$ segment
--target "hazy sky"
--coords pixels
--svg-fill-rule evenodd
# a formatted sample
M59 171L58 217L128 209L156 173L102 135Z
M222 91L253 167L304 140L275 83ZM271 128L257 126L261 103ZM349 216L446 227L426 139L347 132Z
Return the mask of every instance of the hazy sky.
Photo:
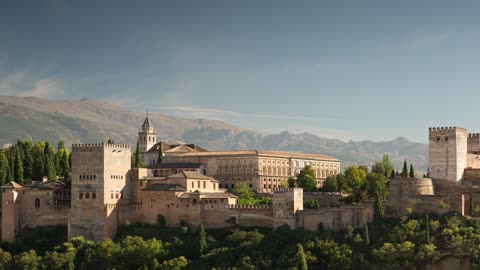
M335 137L345 140L354 139L389 140L401 135L419 142L427 142L427 127L432 126L461 126L480 133L480 1L277 1L240 0L198 1L20 1L0 2L0 95L22 95L61 99L80 99L85 97L107 101L138 111L148 110L192 118L221 119L243 127L267 131L309 132L326 137Z

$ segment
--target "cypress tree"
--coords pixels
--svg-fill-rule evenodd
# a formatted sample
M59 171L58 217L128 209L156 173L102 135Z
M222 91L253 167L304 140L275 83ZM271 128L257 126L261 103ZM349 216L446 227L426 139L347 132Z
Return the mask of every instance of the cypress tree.
M431 244L430 234L430 230L429 226L430 228L429 216L427 212L426 217L426 232L427 244Z
M301 244L297 244L297 252L295 256L296 266L296 268L294 269L301 270L307 270L308 268L307 264L303 247Z
M375 193L374 204L374 219L375 235L377 235L379 230L380 229L383 222L384 213L384 209L383 202L378 191Z
M414 167L413 169L413 164L411 163L409 175L410 178L415 178Z
M48 178L48 180L56 180L56 176L55 159L55 155L53 151L53 150L48 142L45 143L44 152L44 159L45 157L44 166L44 172L45 174Z
M15 151L14 147L11 147L8 152L8 154L7 156L9 165L8 169L7 182L15 181L14 180L14 171Z
M408 174L408 172L407 163L405 159L402 172L402 176L403 178L407 178Z
M35 148L33 151L33 163L32 176L32 180L42 180L42 179L44 175L44 165L43 152L40 152L40 150Z
M16 154L14 166L14 178L16 182L23 185L24 184L24 177L23 162L19 149L17 149Z
M26 182L31 180L32 178L33 161L32 154L32 150L33 146L31 142L32 141L23 140L25 141L21 141L21 145L23 157L23 161L24 179Z
M71 179L70 174L70 168L69 164L67 151L63 151L63 155L60 162L62 168L61 175L63 176L64 180L65 183L69 183Z
M9 170L8 165L8 160L4 152L0 152L0 185L4 185L5 184L7 180L8 170Z
M160 141L159 148L159 155L158 153L157 163L161 163L161 160L164 155L163 146L163 141Z
M370 244L370 238L368 224L369 223L365 224L364 231L365 242L368 247Z
M141 157L139 145L139 143L137 140L136 150L134 156L133 167L135 168L139 168L141 164Z
M203 225L203 223L200 224L199 232L198 247L199 247L198 251L200 255L204 254L207 248L206 233L205 229Z
M392 170L390 178L391 179L395 178L395 170Z

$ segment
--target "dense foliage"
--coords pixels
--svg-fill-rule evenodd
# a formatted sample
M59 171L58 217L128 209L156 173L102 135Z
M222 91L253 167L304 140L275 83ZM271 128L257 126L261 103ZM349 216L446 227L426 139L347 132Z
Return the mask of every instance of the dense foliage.
M456 256L469 254L474 267L478 267L480 262L480 222L475 219L454 214L448 214L443 216L427 215L415 215L405 216L400 219L384 219L380 224L372 224L356 229L348 226L343 232L332 232L321 229L313 233L299 228L293 230L285 225L274 230L263 228L242 228L236 227L206 230L202 227L195 230L184 224L176 228L172 228L156 225L133 224L123 227L116 241L106 240L97 243L78 237L70 241L45 250L45 241L41 241L42 235L37 236L39 249L32 244L19 248L18 244L9 245L3 244L0 250L0 269L189 269L413 269L437 261L442 255L449 254ZM35 248L37 252L26 248Z
M40 181L45 175L50 180L54 180L59 176L64 177L66 183L70 182L70 154L67 148L65 148L63 141L59 141L56 152L49 142L39 141L34 144L29 140L19 140L7 149L0 152L0 185L13 181L23 185L28 183L33 180Z

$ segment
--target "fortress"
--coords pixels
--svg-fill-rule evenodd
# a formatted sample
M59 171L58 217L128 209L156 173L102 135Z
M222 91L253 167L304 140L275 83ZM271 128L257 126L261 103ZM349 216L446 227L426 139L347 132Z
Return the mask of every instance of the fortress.
M13 241L24 228L51 225L67 225L69 238L80 236L97 241L107 238L113 238L121 225L135 222L148 223L157 223L160 215L164 217L168 226L176 226L183 221L195 227L201 224L208 228L219 228L233 225L248 226L278 227L283 224L315 231L320 223L327 229L342 230L347 226L360 227L373 220L373 208L371 203L365 202L359 205L348 205L337 207L329 207L330 203L338 201L342 196L338 194L306 193L300 188L281 188L282 182L298 173L304 166L309 165L314 169L319 187L326 177L340 173L340 160L328 156L290 152L256 150L218 151L211 152L201 147L191 144L172 145L157 141L156 133L147 116L139 132L138 140L143 160L148 165L144 168L131 168L131 146L119 144L72 144L72 180L70 190L60 181L35 181L23 187L13 181L1 187L2 212L1 223L2 241ZM386 214L395 217L402 216L409 207L414 211L443 213L456 211L462 214L474 212L468 207L480 205L480 134L471 134L461 128L429 128L429 146L430 178L418 179L390 178L390 194L386 206ZM237 204L237 197L230 192L239 181L245 181L258 193L270 193L273 199L272 205L245 206ZM304 198L319 200L320 209L303 209ZM469 204L465 203L465 196L469 196Z

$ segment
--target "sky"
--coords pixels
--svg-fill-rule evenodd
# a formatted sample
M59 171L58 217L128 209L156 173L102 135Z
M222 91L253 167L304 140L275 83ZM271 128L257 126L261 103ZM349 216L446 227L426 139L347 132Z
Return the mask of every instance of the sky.
M384 141L403 136L417 142L428 142L428 126L458 126L468 128L470 132L480 132L479 110L480 92L480 1L342 1L265 1L250 0L104 1L19 0L0 2L0 95L36 96L44 98L78 100L84 98L96 99L116 104L134 111L148 111L189 118L218 119L246 128L268 132L309 132L320 136L345 140L365 140Z

